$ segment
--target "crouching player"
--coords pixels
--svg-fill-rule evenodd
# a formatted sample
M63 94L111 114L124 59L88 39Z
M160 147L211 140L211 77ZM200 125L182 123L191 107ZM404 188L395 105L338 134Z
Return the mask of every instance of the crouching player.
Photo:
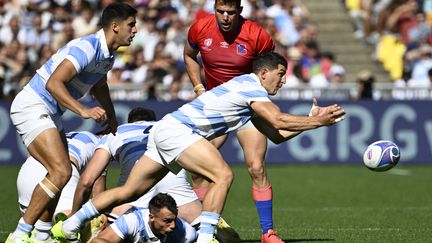
M127 179L132 168L136 162L144 153L146 149L149 132L155 123L156 116L153 110L142 108L144 107L136 107L129 112L128 119L128 123L120 125L115 135L111 134L105 135L100 141L96 147L93 156L81 176L75 191L72 214L80 209L82 205L88 201L95 182L106 169L112 158L119 163L121 172L120 177L118 182L118 186L123 185ZM170 172L146 194L141 196L138 200L124 204L114 208L109 215L111 220L116 218L121 215L134 206L140 208L147 208L150 200L158 193L167 193L174 198L178 207L178 215L187 222L195 226L200 223L199 218L202 210L202 206L195 193L192 189L187 179L186 171L182 170L176 175ZM238 234L227 225L222 220L218 231L221 238L239 239Z
M84 169L92 156L96 145L99 141L99 137L91 132L81 131L83 132L71 132L66 134L70 161L72 165L72 176L66 185L63 189L58 201L53 203L48 210L45 211L36 223L31 238L32 242L45 242L50 239L50 231L52 224L53 215L61 213L68 215L72 208L74 193L81 173ZM43 179L47 173L46 168L34 158L30 156L22 166L19 172L17 179L18 199L20 211L24 213L29 205L34 189ZM101 176L96 182L93 188L93 193L96 195L104 190L105 176Z
M125 214L115 220L115 222L105 229L95 238L90 242L99 243L103 243L108 242L112 243L123 242L156 242L179 243L181 242L188 243L196 242L197 234L194 228L184 220L177 216L178 212L176 202L170 195L163 193L159 193L151 199L147 208L141 208L133 207Z

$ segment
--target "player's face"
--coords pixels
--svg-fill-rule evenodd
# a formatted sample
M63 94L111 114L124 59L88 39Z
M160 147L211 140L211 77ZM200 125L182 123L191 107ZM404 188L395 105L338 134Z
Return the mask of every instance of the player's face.
M219 27L221 31L226 32L230 32L234 30L237 28L242 7L237 7L236 3L225 3L221 1L217 1L214 7L215 11L216 19Z
M133 40L137 31L136 25L136 21L134 17L130 16L129 18L124 21L118 23L118 29L117 27L119 45L122 46L129 46Z
M286 69L283 65L279 64L277 69L272 70L268 70L263 76L263 86L267 91L269 95L275 95L280 88L285 84L286 80Z
M150 213L149 218L150 216L151 227L153 232L157 232L162 235L166 235L174 230L175 227L176 215L165 207L158 211L160 212L154 214Z

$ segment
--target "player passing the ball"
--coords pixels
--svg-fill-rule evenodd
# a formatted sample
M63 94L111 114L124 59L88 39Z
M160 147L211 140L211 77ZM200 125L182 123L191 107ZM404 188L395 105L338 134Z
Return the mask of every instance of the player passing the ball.
M207 178L211 182L207 193L204 198L198 239L197 243L207 243L211 241L233 179L233 173L217 148L208 141L217 137L236 130L252 119L256 127L275 143L281 143L304 131L335 124L337 119L345 114L342 108L336 104L325 107L317 107L312 112L312 116L295 115L284 113L270 100L269 96L275 95L285 81L287 62L281 55L273 52L260 55L253 62L253 73L239 76L206 92L177 110L166 115L155 124L149 135L146 152L136 163L124 185L101 193L90 201L74 215L70 219L75 218L66 228L60 224L61 234L56 235L62 238L75 234L82 223L116 206L138 198L146 192L169 172L178 173L182 168Z

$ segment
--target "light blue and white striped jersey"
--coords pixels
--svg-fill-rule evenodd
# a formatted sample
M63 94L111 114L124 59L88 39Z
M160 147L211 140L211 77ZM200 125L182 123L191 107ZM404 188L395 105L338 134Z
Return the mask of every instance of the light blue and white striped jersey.
M139 121L137 122L124 124L119 126L115 136L112 134L105 135L100 141L96 149L103 149L109 152L114 159L120 164L121 170L121 174L119 180L118 185L123 185L126 181L129 174L136 161L143 155L146 149L149 132L155 122L143 121Z
M251 102L256 101L270 101L267 91L261 85L257 76L253 73L239 76L206 92L190 102L184 105L177 110L167 115L175 118L192 129L196 133L208 139L211 139L237 129L242 126L250 120L254 113L250 106Z
M66 84L67 89L74 98L78 99L85 95L97 82L103 78L112 67L114 62L114 56L110 54L102 28L101 30L96 33L72 40L67 44L56 52L42 67L37 70L37 74L32 79L27 86L31 87L44 101L55 115L58 111L60 114L65 111L63 107L58 107L57 102L45 88L47 81L61 62L65 59L67 59L72 62L78 74L70 82Z
M81 174L85 167L92 157L94 153L96 146L100 140L98 136L90 132L84 131L79 132L72 132L66 133L66 139L67 137L69 155L73 157L77 160L79 173Z
M196 233L191 226L182 219L178 217L176 219L176 225L174 231L168 234L168 236L163 239L158 239L152 231L149 225L149 210L145 208L140 208L134 207L125 214L120 217L110 226L113 230L124 242L145 243L157 243L162 242L167 243L171 243L194 242L197 236Z

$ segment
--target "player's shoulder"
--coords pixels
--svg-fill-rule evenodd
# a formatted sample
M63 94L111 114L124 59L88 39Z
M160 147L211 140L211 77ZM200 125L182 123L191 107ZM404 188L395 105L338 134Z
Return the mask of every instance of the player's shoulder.
M214 14L207 14L195 21L192 25L192 29L200 30L204 30L213 26L216 26L216 20Z
M242 29L246 31L247 31L252 34L253 33L258 33L260 32L267 33L267 32L262 26L255 22L247 19L242 18L243 24Z

